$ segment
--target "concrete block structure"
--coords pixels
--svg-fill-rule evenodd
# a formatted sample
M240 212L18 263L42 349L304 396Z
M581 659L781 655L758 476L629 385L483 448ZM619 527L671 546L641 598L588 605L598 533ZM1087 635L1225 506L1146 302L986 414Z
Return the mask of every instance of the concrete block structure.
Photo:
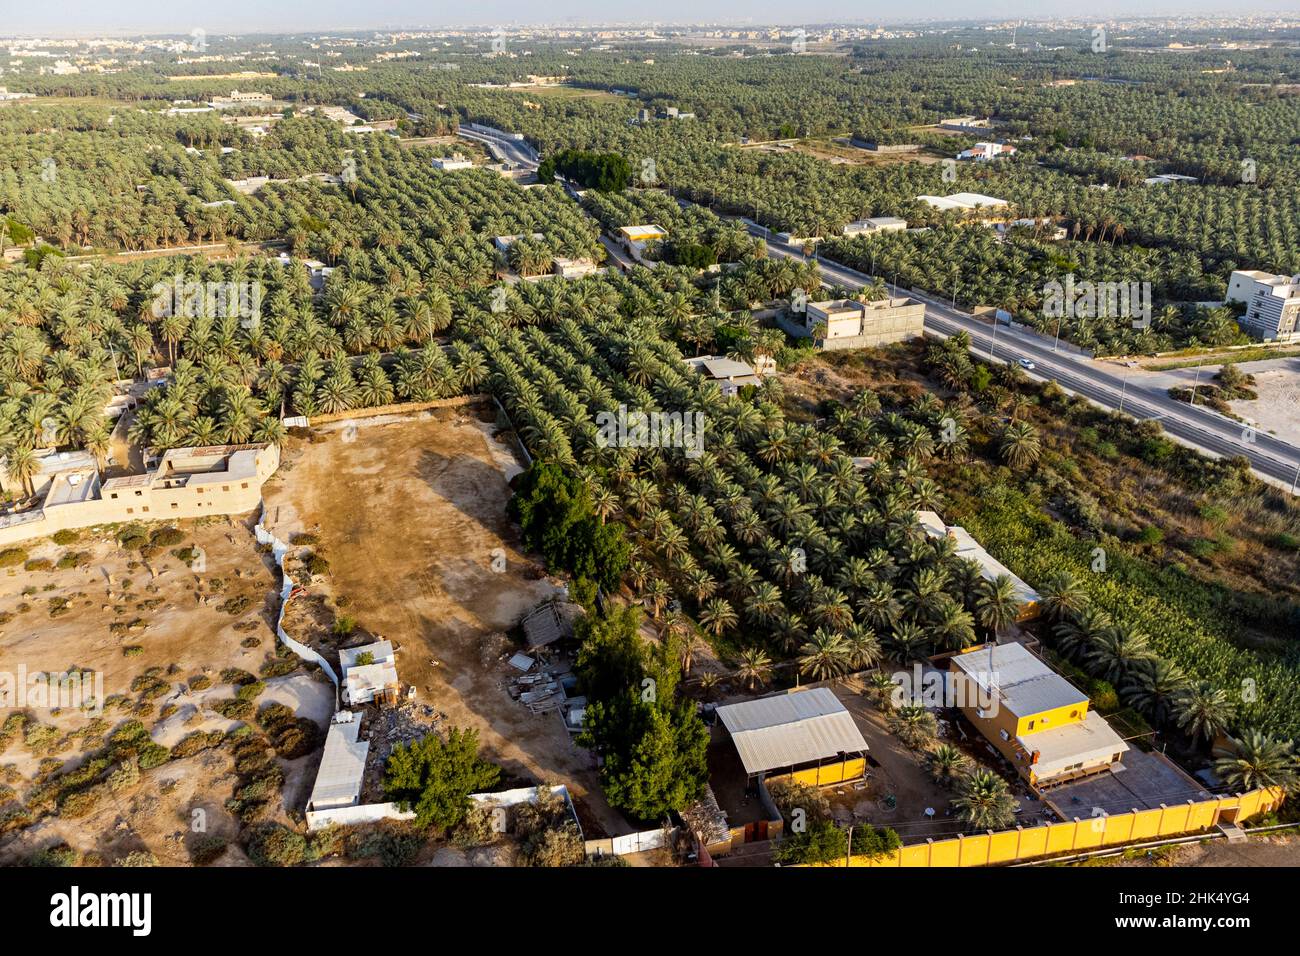
M1247 334L1264 341L1290 342L1300 340L1300 275L1289 277L1253 270L1232 271L1225 301L1243 303L1248 307L1238 323Z
M921 337L924 332L925 304L919 300L903 297L869 302L847 299L807 303L803 313L777 317L784 330L797 337L814 339L818 347L827 350L837 350L875 347Z
M165 453L154 468L141 474L102 480L97 465L76 460L70 467L53 471L39 507L0 516L0 546L49 535L60 530L131 521L169 520L251 512L261 505L261 487L279 466L279 446L264 443L171 449Z
M971 650L949 659L957 704L967 719L1017 770L1026 781L1036 787L1063 782L1111 768L1130 748L1099 714L1089 709L1089 698L1019 643L1012 643Z

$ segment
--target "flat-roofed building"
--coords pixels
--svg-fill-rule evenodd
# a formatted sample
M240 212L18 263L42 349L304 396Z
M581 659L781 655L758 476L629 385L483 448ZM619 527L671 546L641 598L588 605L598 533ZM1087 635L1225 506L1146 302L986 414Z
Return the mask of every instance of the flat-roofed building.
M577 258L555 257L552 266L553 274L563 278L579 278L599 271L600 267L590 258Z
M528 239L539 242L545 240L545 235L539 232L535 232L530 234L518 234L506 235L494 237L493 242L494 248L499 252L504 254L508 253L512 245L516 242L522 239Z
M864 235L884 232L905 231L908 225L906 220L898 217L884 216L856 220L845 225L842 232L846 236Z
M339 649L340 665L344 677L343 697L346 704L355 705L368 703L377 699L389 703L396 703L400 689L400 683L396 667L394 650L390 641L382 640L370 644Z
M956 556L976 562L980 566L982 578L991 582L1000 576L1005 576L1011 580L1015 597L1020 607L1018 621L1030 620L1039 614L1040 594L989 553L961 526L946 526L935 511L921 510L914 514L925 533L932 538L947 538L953 541L956 547Z
M820 687L761 698L718 707L716 713L735 747L751 786L780 779L816 786L840 783L862 777L865 772L868 746L851 715L830 689Z
M1239 321L1241 328L1249 334L1264 341L1292 341L1300 339L1300 275L1289 277L1253 270L1239 270L1231 272L1226 301L1245 303L1246 311Z
M454 171L474 168L473 162L459 153L455 153L449 157L434 157L431 163L432 168L443 171Z
M321 762L306 809L311 812L358 805L370 742L358 739L361 725L359 716L349 711L343 711L336 715L328 730Z
M266 443L169 449L151 471L100 481L96 463L54 470L40 507L0 516L0 545L51 534L59 530L138 520L167 520L252 512L261 505L261 485L274 473L279 463L279 446ZM55 475L78 476L54 481Z
M1016 149L1013 145L995 142L979 142L970 148L963 150L956 155L956 159L961 160L989 161L998 157L1015 154Z
M917 196L918 200L940 210L964 211L968 212L983 208L997 208L1007 206L1007 201L1002 199L981 194L968 192L961 192L942 197L926 195Z
M966 717L1032 786L1039 787L1110 769L1130 748L1099 714L1089 709L1089 698L1018 642L973 649L950 658L949 664L957 703Z
M852 299L832 300L806 303L804 312L779 317L778 321L786 331L797 337L814 339L819 347L826 350L837 350L874 347L921 337L924 333L925 303L915 299L900 297L867 302Z
M761 376L747 363L720 356L708 355L685 359L685 363L694 371L718 384L724 396L734 395L747 385L761 386Z

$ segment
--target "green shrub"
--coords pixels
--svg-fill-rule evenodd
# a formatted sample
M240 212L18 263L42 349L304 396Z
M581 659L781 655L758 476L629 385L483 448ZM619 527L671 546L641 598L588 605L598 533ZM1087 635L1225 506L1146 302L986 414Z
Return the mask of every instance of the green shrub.
M265 691L266 687L265 682L259 680L254 682L241 685L236 692L237 699L244 701L253 701Z
M185 539L185 535L180 529L173 527L167 527L156 530L150 537L150 544L155 547L160 548L165 548L172 547L179 544Z
M189 848L189 854L191 862L194 866L206 866L214 862L224 854L228 845L226 839L212 835L205 835L194 841Z
M57 531L51 536L51 540L56 544L62 546L67 546L75 543L80 539L80 535L78 531L71 529L62 529Z
M24 570L31 572L46 572L50 571L55 567L51 559L43 558L31 559L25 562L24 566Z
M76 866L79 858L78 852L67 844L62 842L38 850L30 857L29 864L35 867L42 867L59 868Z
M259 866L293 866L303 863L307 854L307 841L302 835L279 824L268 824L255 831L248 847L250 859Z
M8 548L0 551L0 568L13 567L20 565L26 562L28 558L28 552L21 548Z

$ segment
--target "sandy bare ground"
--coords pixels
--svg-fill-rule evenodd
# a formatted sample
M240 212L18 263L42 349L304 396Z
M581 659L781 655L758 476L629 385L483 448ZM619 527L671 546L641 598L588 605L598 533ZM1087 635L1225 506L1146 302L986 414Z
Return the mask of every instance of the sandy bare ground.
M1255 377L1254 389L1259 397L1253 401L1236 401L1229 403L1233 411L1244 419L1255 423L1258 429L1300 447L1300 357L1276 362L1243 364L1242 369Z
M1300 867L1300 836L1288 834L1280 836L1267 836L1251 837L1247 843L1230 844L1222 839L1173 847L1164 853L1148 858L1143 856L1116 862L1117 866L1154 866L1261 867Z
M506 643L498 635L513 628L525 612L556 591L556 585L537 575L504 511L510 495L506 474L519 470L508 447L492 437L487 412L464 407L441 409L406 418L385 417L333 423L320 430L317 443L294 440L285 445L286 465L264 491L271 530L287 542L296 531L316 534L331 566L329 579L312 590L328 590L333 599L346 598L346 610L364 630L395 642L400 680L417 688L418 699L446 715L446 725L477 728L484 753L513 776L564 783L608 832L626 832L626 824L603 801L590 755L574 746L557 713L535 716L507 695L508 668L500 658ZM494 557L506 559L504 572L493 571Z
M100 715L110 729L133 717L141 720L157 743L170 747L194 731L228 730L238 725L208 708L234 694L234 687L220 681L221 670L234 666L255 675L276 647L270 620L277 603L277 578L268 556L258 553L249 516L177 522L186 539L181 545L165 548L146 559L120 547L110 530L82 532L79 541L62 547L46 539L24 546L30 558L56 561L70 552L88 555L83 567L29 571L20 566L0 572L0 647L0 670L9 674L62 673L75 666L102 674L102 701L120 695L129 699L128 707L107 709ZM235 782L226 753L209 752L169 763L142 775L139 787L114 796L87 817L69 820L52 817L0 840L0 863L22 862L35 848L62 840L83 852L95 852L109 862L134 850L148 849L162 862L183 863L188 859L184 843L194 838L189 814L196 808L206 811L209 833L234 838L239 824L222 808ZM333 708L332 686L302 672L269 681L259 703L279 701L323 726ZM19 798L33 784L42 756L31 752L19 738L0 753L0 764L18 775L10 782ZM295 761L285 761L284 804L302 807L319 759L319 751ZM30 718L69 734L84 728L94 715L68 707L58 710L25 706ZM143 699L131 683L152 668L169 689L137 710ZM50 754L68 768L77 766L96 745L74 740ZM171 552L188 544L202 549L206 562L202 572L188 566ZM201 673L213 682L207 690L191 691L187 682ZM51 603L67 600L67 611L51 616ZM226 601L241 599L234 614ZM157 523L143 527L147 532L165 526Z

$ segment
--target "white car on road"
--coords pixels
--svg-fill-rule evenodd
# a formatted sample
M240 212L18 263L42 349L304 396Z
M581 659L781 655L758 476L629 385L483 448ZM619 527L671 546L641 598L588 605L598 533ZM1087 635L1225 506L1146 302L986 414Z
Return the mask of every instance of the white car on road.
M1035 370L1036 366L1034 362L1027 358L1022 357L1018 360L1018 364L1025 369L1031 371Z

